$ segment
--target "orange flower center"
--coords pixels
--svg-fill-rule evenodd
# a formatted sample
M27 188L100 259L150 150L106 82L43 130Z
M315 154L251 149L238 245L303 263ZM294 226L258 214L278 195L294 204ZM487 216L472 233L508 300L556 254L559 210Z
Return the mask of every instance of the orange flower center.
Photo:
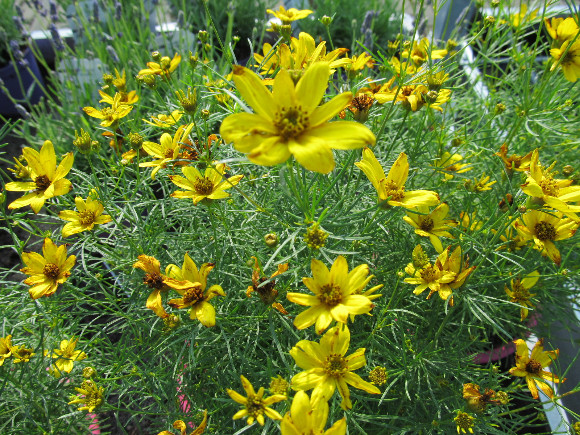
M173 158L173 149L167 149L164 154L164 158L169 158L169 159Z
M430 232L434 227L434 223L432 218L429 216L419 216L419 225L420 229L426 232Z
M541 241L550 240L554 240L556 236L556 230L553 224L548 222L542 221L535 224L534 228L536 237Z
M79 213L79 220L81 224L81 225L85 225L87 226L93 224L95 220L95 216L94 212L87 210L86 210Z
M42 176L37 176L34 181L36 185L36 191L38 192L42 192L44 191L50 186L51 182L47 175L40 175Z
M151 288L156 289L160 289L164 287L163 279L161 275L157 273L147 273L144 278L143 281L145 284Z
M541 363L535 360L531 359L526 365L525 368L526 372L535 375L539 374L542 370L542 366Z
M390 200L395 201L399 201L403 199L405 194L404 190L404 186L399 186L392 180L390 180L385 182L386 193L387 197L390 197Z
M286 140L290 138L296 138L309 127L309 118L307 114L303 112L301 105L287 107L283 107L274 115L274 124L280 135Z
M205 177L201 178L198 178L194 183L194 188L199 195L206 195L204 196L210 195L213 191L214 187L213 182L209 179Z
M342 293L340 287L332 284L327 284L322 287L320 294L318 295L319 299L322 303L333 307L339 304L342 300Z
M539 185L540 185L544 194L549 196L553 196L557 197L559 192L559 188L555 180L551 177L547 177L540 181Z
M204 299L204 295L200 284L198 284L186 290L183 296L183 300L184 304L188 305L192 305Z
M246 402L245 406L249 416L251 416L255 418L260 415L264 413L264 409L265 407L263 403L262 399L254 395L249 395Z
M330 354L326 359L324 366L324 370L327 375L337 378L342 376L349 371L347 362L345 358L339 354Z
M421 278L426 282L434 282L438 280L441 276L440 270L439 269L434 267L434 266L430 264L425 267L426 268L421 269L420 274Z
M48 278L53 280L58 278L60 272L59 267L55 264L51 263L47 263L43 268L43 274Z

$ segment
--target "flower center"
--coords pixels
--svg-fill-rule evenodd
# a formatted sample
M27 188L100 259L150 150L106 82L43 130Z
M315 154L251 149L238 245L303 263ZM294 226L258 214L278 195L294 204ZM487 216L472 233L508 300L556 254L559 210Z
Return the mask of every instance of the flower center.
M549 196L553 196L557 197L558 196L559 188L556 182L553 178L549 177L550 178L545 178L541 180L539 184L544 194Z
M46 277L50 279L54 279L58 278L60 272L59 267L55 264L51 263L47 263L43 268L43 273Z
M167 149L164 154L164 158L169 158L169 159L173 158L173 151L174 153L173 149Z
M79 213L79 220L82 225L86 225L87 226L93 224L95 220L95 216L94 212L87 210L86 210Z
M534 228L536 237L541 241L550 240L554 240L556 236L556 231L554 225L548 222L543 221L536 223Z
M163 279L161 275L156 273L147 273L144 278L143 281L145 284L151 288L158 289L160 289L164 287Z
M51 182L47 175L40 175L42 176L37 176L34 181L36 185L36 192L40 192L44 191L50 186Z
M115 111L111 108L107 107L102 109L101 112L103 119L109 120L113 120L114 118Z
M206 195L204 196L210 195L213 191L214 187L213 182L209 179L205 177L201 178L198 178L194 183L194 187L197 193L201 195Z
M435 268L433 265L429 264L425 268L421 269L420 274L422 279L426 282L432 282L437 281L440 277L441 275L439 269Z
M278 130L280 135L286 140L290 138L296 138L309 127L309 115L303 112L301 105L296 105L298 106L283 107L274 115L274 124Z
M264 414L264 405L262 399L254 395L248 395L246 403L246 409L249 415L255 418L259 415Z
M197 283L194 286L186 290L183 296L183 300L184 304L188 305L192 305L196 303L201 300L203 300L204 296L203 292L201 288L201 284Z
M390 180L385 182L386 193L387 197L390 197L389 201L390 200L395 201L399 201L403 199L405 194L404 190L404 186L399 187L394 181Z
M540 373L542 371L542 367L541 363L535 360L531 359L526 365L525 368L526 372L536 375Z
M346 361L344 357L338 354L332 354L327 357L325 362L324 369L325 373L333 377L337 378L341 377L348 372L348 366Z
M342 293L340 287L332 284L327 284L322 287L320 294L318 295L319 299L322 303L333 307L339 304L342 300Z
M253 285L254 291L256 291L261 300L266 304L271 304L276 298L279 292L275 288L276 282L277 281L274 280L258 286ZM259 277L260 284L265 282L268 279L264 277Z
M528 290L521 283L519 279L514 282L512 287L513 293L513 301L518 302L525 302L529 300L531 296Z
M419 225L420 229L426 232L430 232L434 227L434 223L432 218L429 216L419 216Z

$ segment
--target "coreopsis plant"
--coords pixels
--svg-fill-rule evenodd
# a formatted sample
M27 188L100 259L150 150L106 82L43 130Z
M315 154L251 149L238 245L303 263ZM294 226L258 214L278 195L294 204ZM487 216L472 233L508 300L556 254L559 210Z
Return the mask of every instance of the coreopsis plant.
M104 205L96 198L97 194L94 188L89 194L86 201L80 197L76 197L75 200L77 211L71 210L64 210L58 213L59 218L69 222L63 226L62 234L65 238L81 232L93 230L95 226L105 224L112 221L111 215L103 214L104 210Z
M250 425L256 421L263 427L265 422L265 417L276 420L281 420L282 416L275 410L268 406L286 400L286 396L277 394L268 397L264 397L264 387L260 387L257 393L248 379L241 375L241 379L242 385L246 394L246 398L231 388L226 390L231 399L244 407L233 416L233 420L247 417L247 424Z
M54 349L52 353L45 349L45 355L56 360L51 367L51 374L57 378L61 376L62 372L69 373L73 370L74 362L83 360L87 358L86 353L80 350L75 350L76 346L78 342L78 338L72 337L70 340L66 339L61 341L59 349Z

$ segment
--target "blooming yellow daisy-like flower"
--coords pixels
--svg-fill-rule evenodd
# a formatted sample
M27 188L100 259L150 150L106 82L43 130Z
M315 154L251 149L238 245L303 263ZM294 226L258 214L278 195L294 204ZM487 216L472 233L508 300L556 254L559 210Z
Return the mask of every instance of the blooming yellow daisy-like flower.
M518 339L513 341L516 345L516 367L511 368L508 372L514 376L524 377L533 398L538 399L539 397L538 386L551 400L554 396L554 391L545 381L557 383L563 382L567 379L560 379L555 375L549 371L543 369L549 366L558 356L560 350L544 351L543 343L543 339L538 340L534 346L530 356L528 347L525 341L521 339Z
M571 219L563 217L562 213L551 214L536 210L528 210L522 217L522 223L516 222L516 230L524 241L533 241L536 247L543 255L547 255L555 264L559 266L561 262L561 254L553 242L573 237L579 225Z
M154 142L148 141L143 142L142 148L148 154L156 158L156 160L149 162L145 162L139 163L139 167L154 167L151 176L154 180L158 171L163 168L167 167L168 163L172 162L180 157L180 151L184 143L195 124L193 124L183 125L179 127L172 138L170 134L164 132L161 136L159 144Z
M453 419L456 423L457 427L457 434L464 433L474 433L473 429L474 423L475 418L468 414L464 412L458 411L457 416Z
M266 88L260 77L247 68L234 66L234 81L239 92L255 111L255 113L239 113L228 116L221 125L220 132L225 142L232 142L237 150L248 154L249 160L256 164L269 166L285 162L292 154L305 169L323 173L327 173L334 169L335 164L332 149L353 149L375 144L376 139L373 133L362 124L352 121L327 122L351 103L353 96L351 92L342 93L320 107L318 105L326 92L330 70L329 62L316 62L308 68L296 85L287 70L280 70L275 78L272 93Z
M283 24L287 25L294 21L296 21L305 18L314 12L311 10L299 10L295 8L291 8L287 10L282 6L280 6L278 12L271 9L267 9L267 13L272 15L282 21Z
M459 153L452 154L446 151L434 162L434 167L445 174L445 180L450 180L454 178L454 174L464 173L473 169L470 164L458 163L464 158Z
M345 417L337 421L329 429L324 430L328 418L329 408L327 401L321 401L313 403L306 392L302 391L298 391L293 399L290 411L284 417L281 422L280 427L282 435L299 435L306 434L329 435L342 435L346 434L347 425Z
M504 243L496 249L499 250L506 249L511 252L521 249L521 248L527 244L526 240L519 235L516 230L516 223L514 220L505 230L500 236L499 239ZM492 229L492 233L496 234L498 230ZM512 219L511 215L508 219Z
M232 416L234 420L247 417L247 424L250 425L257 421L262 427L265 422L265 416L275 420L281 420L282 416L276 411L268 406L288 399L285 395L276 394L266 398L264 396L264 387L260 387L257 394L248 379L241 375L241 380L246 396L245 397L233 390L227 389L228 395L236 402L245 407Z
M561 18L563 17L552 17L551 19L545 18L544 21L546 28L549 34L554 40L554 46L559 47L567 40L572 40L580 31L580 29L575 19L571 17Z
M484 221L478 219L477 214L477 210L470 213L462 211L459 216L459 221L460 227L463 231L468 232L475 232L480 230L484 226Z
M170 127L175 124L180 120L183 115L183 112L179 110L175 110L168 115L164 114L159 114L155 116L151 115L151 121L143 119L144 122L151 125L162 128L166 128Z
M439 197L436 192L424 190L405 191L405 184L407 180L409 172L409 166L406 153L401 153L389 171L386 177L382 167L376 158L374 154L368 147L363 150L363 160L359 162L355 162L355 165L361 169L369 179L375 188L378 194L378 200L391 206L401 206L407 208L435 205L439 203Z
M480 178L476 178L468 180L464 183L466 189L472 192L482 192L491 190L493 186L498 180L490 181L491 177L485 174L485 171Z
M401 58L410 58L412 61L415 67L419 67L429 60L433 60L440 59L444 58L449 52L445 49L437 49L433 50L431 47L428 38L424 38L419 41L414 40L411 50L405 49L401 54Z
M531 162L532 155L532 151L523 156L513 154L510 156L507 155L508 149L507 145L505 143L500 147L500 151L494 154L495 155L500 157L504 163L508 175L511 175L513 171L524 172L529 170Z
M300 340L290 351L290 355L294 358L296 365L305 370L292 377L291 386L296 391L313 389L311 396L311 401L316 407L320 401L328 402L337 388L342 398L341 408L347 410L352 408L350 397L349 385L372 394L379 394L381 390L352 372L366 365L365 348L360 348L350 355L346 356L350 343L350 331L346 325L342 324L329 329L318 343L306 340Z
M434 293L438 293L441 299L446 300L451 297L450 305L453 305L452 290L449 284L455 280L457 272L444 268L444 264L448 258L448 249L445 249L437 258L434 264L429 262L424 265L418 265L412 262L405 267L405 272L412 277L403 279L405 282L416 286L413 292L416 295L423 293L428 287L430 291L426 299L429 299Z
M537 295L529 292L530 288L536 284L540 275L538 271L534 271L522 278L513 279L510 281L511 285L511 291L506 284L505 289L506 294L510 297L510 301L521 305L520 313L522 322L528 315L528 308L534 308L534 305L530 301L532 297Z
M30 205L35 214L39 212L47 199L68 193L71 189L71 182L64 178L71 170L74 159L72 152L66 154L58 166L56 164L56 156L52 142L47 139L39 152L29 147L23 148L23 155L30 169L30 176L33 181L29 182L9 182L4 186L7 191L20 191L24 192L33 191L12 202L8 207L10 209L16 209Z
M148 62L147 65L148 68L140 70L138 74L139 76L152 75L158 75L165 79L169 79L171 75L177 68L181 61L181 56L177 52L172 59L167 56L160 57L159 63L155 62Z
M144 255L138 255L138 261L134 263L133 267L143 270L146 274L143 281L152 291L147 300L146 307L154 311L157 316L163 318L167 318L168 314L163 307L161 293L167 291L169 288L167 284L169 277L167 276L172 268L172 266L167 266L165 275L161 274L160 263L155 257Z
M66 339L61 341L59 349L54 349L53 353L45 349L45 356L57 359L53 365L51 372L55 377L59 378L62 372L70 373L74 366L74 361L80 361L86 359L87 355L82 351L75 349L78 340L73 337L69 340Z
M139 98L135 90L128 93L123 91L119 91L115 96L111 96L103 91L99 90L99 94L100 94L102 98L99 102L103 102L108 104L112 106L116 103L115 98L117 94L120 95L118 102L119 105L128 105L130 106L138 102Z
M238 184L244 175L237 175L227 178L223 178L227 167L225 163L221 163L217 164L213 163L212 166L208 166L205 171L203 177L197 168L189 166L182 167L182 172L186 177L170 175L171 181L179 187L186 189L186 191L175 191L170 195L175 198L191 198L196 206L201 200L213 200L226 198L231 195L224 191Z
M93 229L95 225L101 225L110 222L112 219L110 215L103 215L104 207L102 203L96 198L97 194L93 188L85 201L80 197L75 198L76 207L78 211L66 210L59 212L59 218L69 222L62 228L62 234L65 238L84 231L89 231Z
M442 253L443 247L439 237L454 238L447 230L458 225L455 220L445 219L449 211L449 207L446 203L442 203L433 210L429 212L429 207L425 206L420 206L416 208L416 212L412 211L406 211L407 216L403 216L403 220L415 228L415 233L420 236L429 238L434 247L438 253Z
M11 341L12 335L9 335L5 337L0 337L0 367L3 365L5 360L9 358L12 354L12 346L13 348Z
M67 404L79 404L83 405L78 408L79 411L87 411L91 413L103 403L104 388L98 386L93 380L84 380L79 388L74 389L81 394Z
M550 54L555 60L551 68L552 71L559 65L563 72L566 79L571 82L575 82L580 76L580 39L577 39L574 43L569 40L564 41L560 48L554 48L550 49Z
M188 435L200 435L204 433L207 427L207 410L204 410L203 414L204 414L202 422ZM187 426L185 422L181 420L176 420L173 424L173 428L179 430L181 435L187 435ZM174 435L174 433L170 431L162 431L157 435Z
M522 191L531 197L539 199L548 206L557 210L576 221L580 221L575 213L580 211L580 205L571 205L570 202L575 202L580 201L580 186L572 186L573 180L559 179L554 179L552 172L553 164L548 168L543 168L539 162L539 154L537 149L533 151L530 166L530 171L525 183L521 187Z
M29 362L31 357L35 355L32 348L27 348L23 345L16 345L11 348L13 363L16 364L24 362Z
M122 96L120 93L116 93L113 99L110 103L110 107L106 107L102 109L98 109L91 107L84 107L83 110L89 116L102 120L103 121L99 124L104 127L116 126L119 120L129 114L134 106L121 102ZM104 98L105 93L99 91Z
M341 323L346 323L349 315L356 315L368 313L374 305L367 296L360 294L362 290L374 276L368 276L369 268L366 264L359 265L349 273L346 259L342 256L338 256L330 270L320 261L312 258L311 265L313 277L303 277L303 282L314 295L291 292L287 293L287 299L297 304L310 307L295 318L294 325L299 329L304 329L314 324L317 334L321 334L330 324L334 320ZM373 291L383 286L379 285L372 289Z
M190 318L193 319L197 318L205 327L214 327L216 322L215 315L215 308L208 302L217 295L226 296L225 292L220 285L213 285L207 289L207 277L210 271L214 268L215 264L211 263L203 263L199 270L195 263L186 252L182 268L172 264L169 267L169 279L164 280L166 284L177 292L183 297L175 299L171 299L168 303L171 307L180 309L185 308L190 308Z
M67 245L56 246L49 238L46 238L42 247L43 255L33 252L23 252L22 259L27 266L19 270L23 273L31 276L23 282L31 287L29 290L30 295L34 300L44 296L50 296L56 292L58 285L64 283L70 275L70 271L76 261L76 256L72 255L67 258Z

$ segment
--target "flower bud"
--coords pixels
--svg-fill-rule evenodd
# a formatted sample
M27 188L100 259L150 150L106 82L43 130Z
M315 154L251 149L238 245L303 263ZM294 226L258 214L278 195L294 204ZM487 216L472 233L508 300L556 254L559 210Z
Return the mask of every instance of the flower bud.
M274 233L269 233L264 236L264 240L266 244L269 248L273 248L277 246L279 240L277 235Z

